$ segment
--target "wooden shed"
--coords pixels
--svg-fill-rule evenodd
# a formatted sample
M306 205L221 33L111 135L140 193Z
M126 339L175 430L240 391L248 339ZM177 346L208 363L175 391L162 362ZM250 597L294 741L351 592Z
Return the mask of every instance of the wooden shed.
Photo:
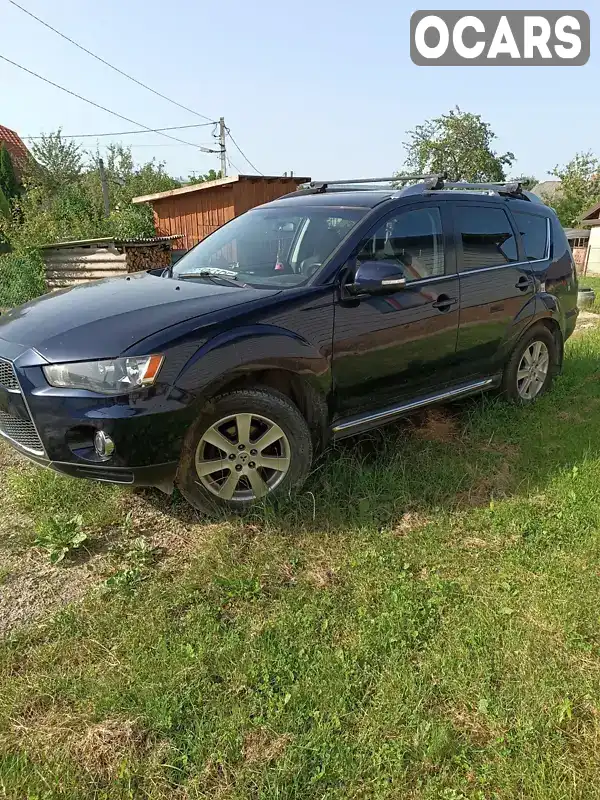
M155 229L158 236L182 234L183 246L186 250L192 247L226 222L256 206L273 200L297 189L300 184L311 180L304 177L237 175L213 181L190 185L160 193L133 198L132 203L150 203L153 209Z

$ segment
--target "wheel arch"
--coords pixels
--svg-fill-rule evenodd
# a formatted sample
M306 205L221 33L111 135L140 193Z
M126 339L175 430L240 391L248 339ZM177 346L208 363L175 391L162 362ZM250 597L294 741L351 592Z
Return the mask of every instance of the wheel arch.
M205 389L202 395L201 405L214 398L237 390L255 388L272 389L282 394L294 403L306 421L311 431L314 449L320 449L326 444L329 416L327 400L321 389L307 376L282 368L254 365L235 372L234 374L224 375Z

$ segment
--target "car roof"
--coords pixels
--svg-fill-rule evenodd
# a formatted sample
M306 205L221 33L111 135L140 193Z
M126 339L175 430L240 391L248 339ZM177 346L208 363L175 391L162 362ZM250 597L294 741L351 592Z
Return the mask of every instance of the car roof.
M341 191L317 193L305 193L301 190L279 198L259 207L261 208L277 208L293 206L309 207L310 206L372 208L399 192L395 189L384 189L380 190L365 190Z
M434 200L444 202L453 201L499 205L510 208L514 211L535 213L551 217L554 211L542 202L534 202L530 199L489 194L483 191L455 190L429 190L419 193L402 195L401 189L389 188L387 189L351 190L340 190L320 192L299 190L262 205L258 208L288 208L292 207L305 208L326 207L371 209L390 199L395 199L401 204L415 204Z

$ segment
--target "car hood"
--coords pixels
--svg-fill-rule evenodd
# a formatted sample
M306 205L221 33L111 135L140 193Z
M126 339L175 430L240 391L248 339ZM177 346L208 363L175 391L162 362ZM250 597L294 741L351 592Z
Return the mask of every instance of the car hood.
M46 295L0 316L0 339L34 349L51 362L60 362L115 357L145 337L180 322L253 301L278 292L272 290L224 286L203 281L166 279L146 272L125 277L92 282Z

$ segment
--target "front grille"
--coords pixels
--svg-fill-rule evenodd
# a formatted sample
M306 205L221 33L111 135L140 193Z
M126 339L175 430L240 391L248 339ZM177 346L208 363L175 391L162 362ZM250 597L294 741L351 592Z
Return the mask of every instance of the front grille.
M10 391L20 391L20 387L16 377L12 363L8 361L0 359L0 385Z
M0 434L2 434L17 444L35 454L44 455L44 451L42 443L34 425L31 421L12 416L4 412L0 411Z

